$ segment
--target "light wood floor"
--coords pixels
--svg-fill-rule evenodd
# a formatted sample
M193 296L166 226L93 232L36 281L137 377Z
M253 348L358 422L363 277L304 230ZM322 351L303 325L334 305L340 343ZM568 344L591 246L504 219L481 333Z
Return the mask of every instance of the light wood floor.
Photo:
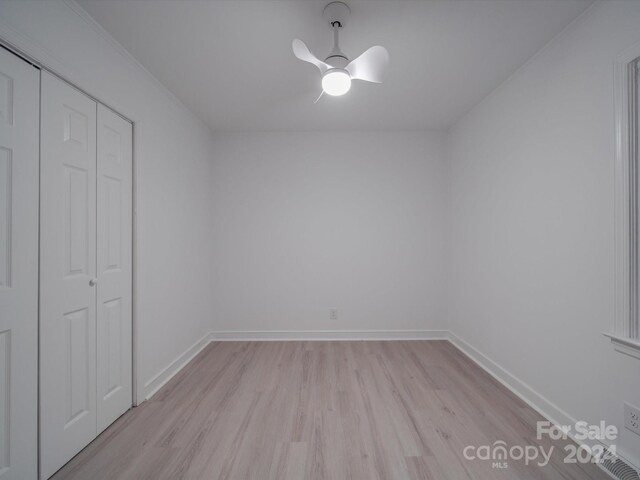
M564 464L563 444L536 440L535 423L542 418L484 372L447 341L394 341L390 342L226 342L210 344L199 356L149 401L125 414L53 477L57 479L259 479L382 479L608 479L595 465ZM462 451L466 445L490 445L500 439L511 445L556 445L550 464L544 468L510 460L506 470L493 469L490 461L465 461Z

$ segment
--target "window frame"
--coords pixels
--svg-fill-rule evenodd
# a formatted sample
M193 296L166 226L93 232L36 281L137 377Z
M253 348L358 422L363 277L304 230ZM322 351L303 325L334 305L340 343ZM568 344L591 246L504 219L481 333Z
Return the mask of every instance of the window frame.
M640 43L623 53L615 62L614 78L615 92L615 237L615 309L611 333L605 333L617 351L640 359L640 179L639 132L640 98Z

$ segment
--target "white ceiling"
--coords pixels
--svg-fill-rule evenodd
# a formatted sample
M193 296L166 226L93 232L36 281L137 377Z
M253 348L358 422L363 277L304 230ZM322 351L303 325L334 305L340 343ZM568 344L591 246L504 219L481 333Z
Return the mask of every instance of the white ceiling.
M332 33L322 16L323 7L330 0L219 0L78 0L81 6L212 129L221 131L256 130L414 130L447 128L495 88L591 4L592 0L346 0L352 11L349 24L342 30L341 49L353 59L371 45L380 44L389 50L391 63L383 85L358 82L345 97L323 97L317 105L313 103L320 91L320 77L317 68L293 57L291 43L294 38L301 38L318 57L324 58L331 48Z

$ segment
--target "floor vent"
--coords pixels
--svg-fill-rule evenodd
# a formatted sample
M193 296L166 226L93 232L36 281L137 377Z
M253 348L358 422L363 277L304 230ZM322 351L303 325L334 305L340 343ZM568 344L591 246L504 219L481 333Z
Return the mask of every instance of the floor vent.
M619 457L612 453L606 448L602 458L601 467L607 471L614 478L620 480L640 480L640 475L637 470L632 467Z

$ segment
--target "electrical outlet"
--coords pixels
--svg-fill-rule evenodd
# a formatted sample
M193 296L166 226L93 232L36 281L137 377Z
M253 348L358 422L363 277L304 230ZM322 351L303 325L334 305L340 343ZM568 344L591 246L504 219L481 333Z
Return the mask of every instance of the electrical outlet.
M626 428L639 435L640 435L640 409L634 407L629 404L625 403L624 406L624 423Z
M331 308L329 314L329 318L332 320L337 320L338 318L338 310L335 308Z

